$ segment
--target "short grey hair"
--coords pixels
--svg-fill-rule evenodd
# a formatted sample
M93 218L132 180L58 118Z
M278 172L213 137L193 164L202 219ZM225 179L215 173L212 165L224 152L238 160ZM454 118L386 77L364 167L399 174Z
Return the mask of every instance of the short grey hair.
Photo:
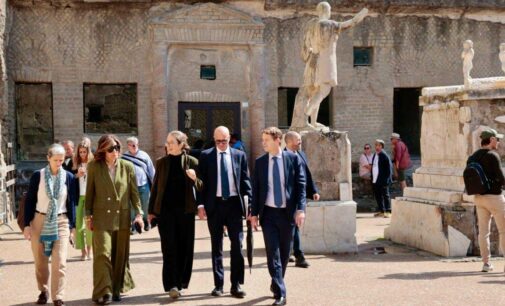
M62 147L63 146L68 144L69 145L73 148L75 147L74 144L75 143L71 140L65 140L61 142Z
M61 144L55 143L56 144L52 144L48 149L48 153L47 154L48 158L50 158L55 155L65 155L65 153L66 153L64 148Z
M134 136L130 136L132 137L128 137L126 140L127 145L129 143L133 143L137 145L139 142L138 138Z
M295 131L288 131L285 135L285 142L291 141L291 140L296 138L301 137L300 134Z

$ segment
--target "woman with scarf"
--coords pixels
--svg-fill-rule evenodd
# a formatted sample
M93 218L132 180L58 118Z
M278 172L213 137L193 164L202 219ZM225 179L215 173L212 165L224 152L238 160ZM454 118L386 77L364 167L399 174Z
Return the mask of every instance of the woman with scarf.
M129 268L130 229L131 224L130 211L135 210L135 222L143 229L142 212L133 163L118 158L121 151L121 143L115 135L103 135L98 142L98 147L93 160L87 166L87 181L85 203L87 228L93 231L93 289L92 300L98 304L108 304L112 301L121 301L120 293L124 293L135 287Z
M168 155L159 159L156 163L155 175L149 205L149 222L155 218L157 219L163 257L162 279L165 292L168 292L171 298L176 299L181 295L180 291L188 287L191 276L194 251L196 203L195 195L197 191L201 191L203 184L195 172L198 166L198 159L188 155L189 148L186 135L179 131L173 131L168 134L166 145Z
M36 277L40 293L36 304L46 304L49 297L49 279L51 275L51 297L55 306L64 305L63 298L64 298L66 266L68 243L73 241L75 229L76 181L73 174L64 170L62 166L65 159L65 149L59 144L54 144L49 147L47 157L49 165L42 169L35 172L31 177L25 203L24 235L26 239L31 241L31 246L34 258ZM49 270L49 260L51 256L51 267Z
M77 196L78 202L76 213L76 235L75 248L81 251L81 260L84 261L90 259L92 244L92 231L86 229L84 219L85 201L87 174L87 165L93 158L93 154L89 143L83 140L77 147L73 157L72 170L75 171L78 182L77 186L78 190Z

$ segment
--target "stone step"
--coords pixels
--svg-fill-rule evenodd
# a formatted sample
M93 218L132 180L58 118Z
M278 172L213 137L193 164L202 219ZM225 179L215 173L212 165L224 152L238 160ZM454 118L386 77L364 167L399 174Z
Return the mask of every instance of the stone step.
M463 192L465 188L463 179L462 175L442 175L438 174L418 173L414 173L413 178L414 186L419 188L423 188L440 189L454 191L459 192Z
M430 202L447 203L460 203L462 200L462 192L447 190L429 188L409 187L404 190L403 198L405 198L414 200L417 199L421 200L422 202L426 201Z

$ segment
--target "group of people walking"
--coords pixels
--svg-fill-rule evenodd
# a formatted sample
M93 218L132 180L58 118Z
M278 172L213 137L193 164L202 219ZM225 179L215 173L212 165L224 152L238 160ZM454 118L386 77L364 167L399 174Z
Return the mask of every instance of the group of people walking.
M226 226L231 244L230 294L237 298L246 297L246 291L240 286L244 284L244 258L242 253L243 219L247 218L255 229L261 224L265 241L268 269L272 279L270 287L275 299L274 305L285 305L287 293L284 277L293 246L297 266L308 267L301 247L298 229L304 222L306 198L319 200L320 196L311 176L306 157L300 149L300 135L289 131L286 136L287 149L281 150L282 133L276 126L262 130L262 145L266 153L257 159L251 181L246 153L230 146L230 131L223 125L214 130L215 146L201 152L198 159L189 155L187 136L179 131L171 131L166 138L166 155L156 161L154 169L148 155L139 154L137 138L128 138L128 151L121 156L122 144L115 135L105 135L100 138L95 151L91 150L91 141L85 137L78 145L74 155L71 141L51 145L48 150L48 166L34 173L31 178L25 206L24 235L31 242L35 263L37 281L40 293L36 304L46 304L49 298L48 280L51 274L51 295L54 305L63 305L67 251L69 241L82 251L81 260L93 259L93 287L92 300L99 305L121 300L121 294L135 287L129 266L130 233L133 227L148 230L157 223L159 232L163 257L162 278L164 290L174 299L180 297L182 289L188 288L192 272L195 232L195 214L201 219L206 219L211 237L214 286L210 294L216 296L224 295L223 230ZM48 261L51 256L51 273Z

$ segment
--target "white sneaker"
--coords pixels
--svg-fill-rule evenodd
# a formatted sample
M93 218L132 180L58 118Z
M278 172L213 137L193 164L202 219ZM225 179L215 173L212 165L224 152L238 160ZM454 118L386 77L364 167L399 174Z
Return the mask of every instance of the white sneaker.
M493 271L494 267L489 263L484 263L481 271L484 272L489 272Z

